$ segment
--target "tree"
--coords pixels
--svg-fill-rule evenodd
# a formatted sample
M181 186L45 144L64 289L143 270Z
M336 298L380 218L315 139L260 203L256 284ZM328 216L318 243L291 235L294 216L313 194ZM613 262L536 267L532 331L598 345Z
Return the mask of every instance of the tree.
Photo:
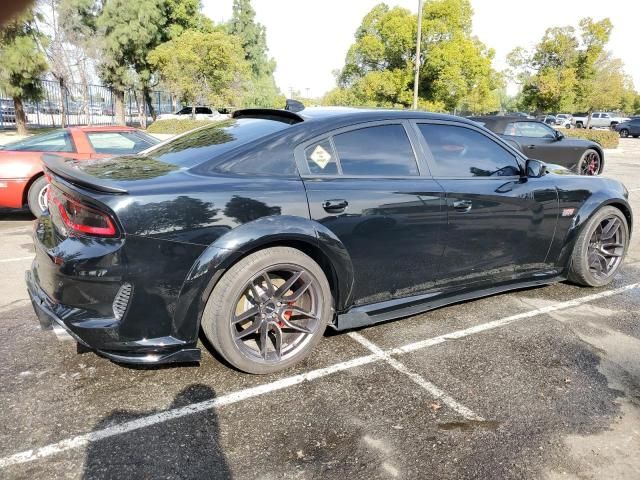
M154 83L154 73L148 60L148 54L161 43L178 36L187 29L213 30L213 23L200 12L201 4L200 0L138 0L134 2L127 0L64 0L61 10L66 14L65 23L67 30L84 39L83 43L98 59L98 73L102 80L113 89L116 102L116 114L120 123L124 123L124 92L127 87L139 87L151 114L156 117L149 92ZM146 121L146 116L140 112L141 122Z
M216 31L209 33L187 30L180 36L162 44L149 54L149 63L159 71L161 76L168 86L180 96L182 100L195 106L196 102L203 103L207 101L213 104L233 105L237 99L236 90L248 77L250 69L244 57L244 52L237 38L220 31Z
M609 19L598 21L585 17L579 23L579 33L571 26L549 28L531 53L519 47L509 53L510 77L522 85L522 102L525 107L544 112L555 111L570 111L576 109L588 112L588 127L591 120L591 113L595 110L632 110L635 93L630 78L625 74L622 62L605 50L613 27Z
M255 21L255 11L252 7L250 0L234 0L232 17L227 26L228 32L239 39L245 58L251 69L251 76L248 83L243 103L248 106L263 107L272 107L278 104L283 104L283 96L277 88L273 75L276 65L275 61L268 56L268 49L266 41L266 30L263 25Z
M472 9L468 0L431 0L424 4L419 86L421 108L452 111L462 107L479 113L497 108L497 97L494 92L500 85L500 78L490 65L494 54L471 34ZM338 75L338 89L327 95L325 102L345 101L367 105L408 107L412 104L413 76L415 61L414 55L416 43L417 17L408 10L400 7L391 8L382 2L372 9L364 18L355 35L355 42L347 53L345 65Z
M26 135L26 115L24 109L23 100L38 100L42 94L40 78L47 69L46 59L39 48L39 43L46 41L35 26L35 13L30 9L24 14L9 21L0 31L0 88L13 99L15 110L17 134Z

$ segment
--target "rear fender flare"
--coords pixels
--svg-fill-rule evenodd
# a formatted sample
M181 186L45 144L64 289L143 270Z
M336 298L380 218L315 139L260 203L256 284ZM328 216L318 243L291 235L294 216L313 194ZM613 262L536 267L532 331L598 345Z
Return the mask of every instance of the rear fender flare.
M337 296L335 308L338 312L351 304L352 298L354 275L352 261L345 247L335 234L319 223L306 218L291 216L269 216L263 217L235 228L219 238L204 251L192 266L181 289L174 316L174 324L181 338L197 339L202 312L214 287L225 272L234 264L249 253L264 248L280 245L302 245L320 254L330 267L333 278L328 280L334 284Z

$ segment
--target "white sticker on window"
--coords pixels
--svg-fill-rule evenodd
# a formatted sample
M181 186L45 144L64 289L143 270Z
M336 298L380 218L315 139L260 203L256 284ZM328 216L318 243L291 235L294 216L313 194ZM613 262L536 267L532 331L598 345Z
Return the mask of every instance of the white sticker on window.
M313 151L309 158L316 164L323 169L330 163L332 157L321 145L317 145Z

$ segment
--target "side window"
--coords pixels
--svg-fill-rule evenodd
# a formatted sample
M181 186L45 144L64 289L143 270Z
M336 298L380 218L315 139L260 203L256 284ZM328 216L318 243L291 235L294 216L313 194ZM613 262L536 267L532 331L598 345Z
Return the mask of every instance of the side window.
M309 169L312 174L317 174L336 175L339 173L338 169L336 156L330 141L327 139L309 146L305 150L305 156Z
M415 156L406 132L403 126L399 124L373 126L338 134L333 137L335 147L338 155L342 173L347 175L398 176L408 176L419 175Z
M539 138L554 138L555 136L553 130L545 125L540 123L532 122L517 122L514 124L508 124L506 132L510 131L509 129L509 125L514 125L514 129L515 133L507 133L505 134L516 136Z
M600 118L600 114L598 113L594 113L593 115L592 113L592 118Z
M133 132L91 132L86 134L89 141L96 153L107 154L131 154L136 153L150 146L151 144L138 136Z
M191 112L191 107L184 107L175 114L180 115L190 114Z
M418 124L419 129L426 141L433 155L433 172L435 176L460 178L471 177L514 176L519 175L520 171L517 161L512 154L484 134L469 128L449 125L427 124Z
M210 108L206 107L197 107L196 110L196 114L212 114L212 110Z
M36 151L59 152L74 152L75 150L73 143L69 134L65 131L59 131L53 133L40 135L17 142L11 146L13 150L24 151Z

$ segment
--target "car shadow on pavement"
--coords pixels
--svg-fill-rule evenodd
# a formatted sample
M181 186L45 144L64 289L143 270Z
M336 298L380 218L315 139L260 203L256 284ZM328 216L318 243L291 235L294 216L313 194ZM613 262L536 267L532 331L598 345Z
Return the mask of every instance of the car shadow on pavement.
M219 431L217 415L213 408L205 411L166 421L162 421L127 433L115 435L89 443L87 450L83 479L124 479L161 478L165 479L184 478L231 479L231 472L219 441ZM177 394L168 410L174 409L215 398L214 390L202 384L195 384L187 387ZM100 432L108 428L162 412L163 410L136 412L124 410L116 410L97 424L92 432Z
M0 208L0 221L31 221L35 218L28 209L10 209Z

